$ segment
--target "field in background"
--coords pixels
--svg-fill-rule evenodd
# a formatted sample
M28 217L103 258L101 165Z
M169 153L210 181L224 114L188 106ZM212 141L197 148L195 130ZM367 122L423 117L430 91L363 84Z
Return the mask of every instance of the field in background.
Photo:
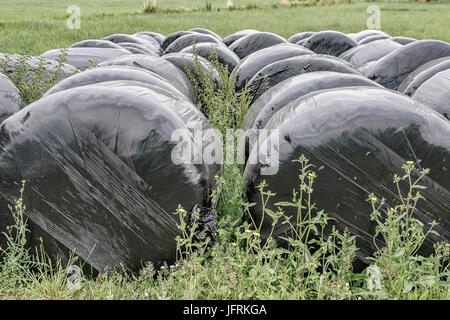
M254 3L266 7L261 9L225 10L217 11L216 5L220 3L224 8L227 1L212 1L212 11L204 11L205 0L184 1L180 0L161 0L157 2L161 12L146 14L140 13L143 1L137 0L60 0L3 0L0 12L0 52L17 53L38 55L50 49L70 46L74 42L91 38L100 38L113 33L132 33L145 30L167 34L175 31L197 27L211 28L223 37L241 29L249 28L273 32L286 37L301 31L315 31L333 29L348 33L366 29L366 21L369 16L365 11L370 4L377 4L381 9L381 28L390 34L406 36L422 39L430 38L450 41L450 28L447 20L450 15L450 6L449 2L416 3L361 2L349 4L285 7L275 0L242 0L232 1L236 5L244 6ZM81 30L71 30L67 28L66 21L69 16L66 12L67 7L74 4L81 8ZM193 9L200 8L204 10L176 13L165 13L162 9L184 7L188 6ZM277 8L269 6L277 3Z

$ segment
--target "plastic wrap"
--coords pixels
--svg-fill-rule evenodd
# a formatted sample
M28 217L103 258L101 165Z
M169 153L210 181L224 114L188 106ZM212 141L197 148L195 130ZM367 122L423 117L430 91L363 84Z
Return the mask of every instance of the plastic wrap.
M169 45L177 39L182 36L193 33L189 31L177 31L166 36L161 44L161 48L163 51L166 50Z
M194 32L205 34L213 36L220 41L222 41L222 38L217 34L213 31L205 28L194 28L189 30L189 31Z
M392 37L391 40L403 45L405 45L415 41L417 41L418 40L413 38L407 37Z
M345 34L340 32L334 31L321 31L323 32L318 32L309 37L302 45L310 49L316 53L321 54L325 54L329 55L338 56L350 49L357 46L356 42Z
M317 32L305 31L307 32L303 32L297 33L293 35L289 38L288 37L287 41L294 44L299 42L299 41L309 37L316 33Z
M224 44L229 47L232 43L241 38L252 33L255 33L260 32L260 31L252 29L245 29L243 30L237 31L237 32L230 35L224 38L223 41Z
M134 34L133 35L138 37L141 36L148 36L153 38L154 39L161 45L165 38L165 36L159 33L146 31L142 31Z
M113 34L103 38L103 40L107 40L111 41L115 43L126 42L136 43L148 48L149 49L155 52L159 52L160 50L160 45L158 41L152 38L147 38L143 39L142 37L138 37L133 35L125 34Z
M445 70L437 73L427 80L423 82L417 90L413 93L412 98L428 106L438 112L442 114L448 119L450 120L450 68Z
M146 47L136 43L126 42L119 42L118 45L134 54L143 54L155 56L159 56L159 54L147 48Z
M157 268L164 261L171 264L175 259L178 216L173 214L179 204L189 212L196 207L201 209L200 230L210 235L215 234L215 213L209 209L207 184L208 178L207 168L200 165L175 164L178 152L172 153L176 144L170 138L175 129L187 129L182 119L168 107L129 91L96 86L76 88L46 97L32 104L4 121L0 129L0 192L2 197L1 206L17 197L18 187L16 183L23 179L27 181L23 198L32 227L36 225L57 244L73 251L96 270L102 271L106 268L115 268L138 271L146 261L152 261ZM44 241L45 251L54 257L53 246L48 247ZM185 139L194 139L191 135L186 134ZM32 234L33 239L42 234Z
M272 63L260 70L249 82L247 88L252 101L254 101L268 89L287 79L300 74L318 71L331 71L343 73L357 74L361 74L351 67L349 63L333 56L321 55L306 55L286 59Z
M11 80L4 74L0 73L0 123L7 118L21 109L24 105L24 104L19 91Z
M415 217L425 223L425 229L429 228L429 222L436 219L439 224L435 229L440 235L431 234L424 244L423 252L430 252L433 241L450 241L450 172L447 168L450 160L450 122L437 113L405 96L385 89L359 87L319 91L311 94L297 104L276 114L267 125L265 129L278 129L280 140L278 148L280 160L268 158L257 164L247 164L244 176L248 199L257 204L249 209L257 225L262 219L261 201L256 186L266 179L268 189L275 193L267 204L267 208L275 210L274 202L291 201L293 188L298 189L299 164L292 161L304 154L314 166L313 170L317 173L312 199L318 210L323 210L331 217L337 220L336 225L341 231L345 228L357 236L357 257L363 261L375 251L373 240L376 223L370 220L371 204L365 200L372 191L378 199L385 198L389 205L398 204L397 190L393 182L393 174L403 175L401 167L406 161L413 161L421 168L430 168L430 173L420 183L428 188L420 191L427 200L419 202ZM271 227L272 220L266 215L260 237L267 237ZM266 166L271 160L273 168L279 167L275 175L261 175L262 169L270 169ZM287 224L278 224L275 229L274 238L286 231ZM284 207L287 216L294 216L296 208ZM409 186L403 183L401 187L404 193ZM260 159L266 159L266 155L262 153ZM383 245L377 240L379 246Z
M243 120L242 129L248 130L246 142L246 155L251 150L260 130L264 128L273 115L290 103L312 92L327 89L356 86L371 86L383 88L382 86L360 75L323 71L302 74L291 78L290 78L279 83L262 94L250 107Z
M208 60L217 53L217 59L220 63L228 68L230 74L234 68L239 64L240 60L238 56L226 46L222 44L208 43L200 43L195 45L195 50L198 55ZM180 51L182 53L194 53L194 46L189 46Z
M284 43L259 50L247 56L233 72L237 73L236 82L236 90L239 91L245 86L246 82L252 78L256 73L266 66L274 62L296 56L314 54L311 50L289 43Z
M188 98L195 103L196 99L194 90L187 76L177 67L165 59L146 55L129 55L112 59L99 64L99 66L128 66L140 68L153 72L164 78Z
M115 43L108 40L101 40L89 39L87 40L83 40L75 43L70 46L70 48L76 48L80 47L87 48L108 48L119 49L123 48L119 45Z
M340 58L351 63L356 69L371 61L377 60L397 49L402 47L402 45L389 39L379 40L373 42L358 46L343 53Z
M358 42L365 38L369 36L376 35L382 35L389 36L388 34L380 30L363 30L352 36L354 37L351 38L357 42Z
M252 53L265 48L278 44L283 43L288 43L285 39L280 36L273 33L265 32L255 32L247 35L237 40L228 47L233 51L242 59L246 57Z
M433 60L418 68L414 71L409 74L402 82L399 86L397 90L411 97L417 89L426 81L437 73L445 70L450 69L450 56L434 60Z
M211 35L198 33L193 33L185 35L184 35L180 37L174 41L165 49L164 54L174 53L179 52L183 49L194 44L195 43L202 43L206 42L211 43L221 44L221 41Z
M186 73L186 69L194 76L196 77L198 82L201 83L197 75L197 68L198 66L203 74L207 74L211 76L215 79L215 83L218 88L222 86L219 74L212 64L207 60L200 56L196 56L190 53L172 53L163 56L163 58L177 66L180 70ZM198 64L196 63L198 60Z
M182 93L172 85L169 81L155 73L141 68L126 66L104 66L91 69L62 80L45 93L45 96L51 95L61 91L74 88L102 82L117 80L130 80L143 82L157 86L164 89L181 95Z
M64 51L66 55L65 58L65 63L73 66L82 70L84 70L104 61L120 56L131 54L129 50L123 48L119 49L109 48L86 48L80 47L78 48L60 49L56 49L45 52L41 56L47 59L55 60L59 59Z
M450 45L446 42L435 40L420 40L408 44L394 51L377 61L367 72L366 76L389 89L397 89L401 82L413 71L424 64L432 60L447 56L450 56Z
M358 42L358 45L361 45L369 43L374 41L386 39L390 39L390 37L385 35L379 34L380 35L375 35L369 36L364 38Z

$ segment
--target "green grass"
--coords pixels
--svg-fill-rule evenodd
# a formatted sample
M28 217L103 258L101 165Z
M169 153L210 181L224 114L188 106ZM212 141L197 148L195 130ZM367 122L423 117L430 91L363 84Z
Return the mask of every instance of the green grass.
M173 13L138 14L143 2L128 0L105 0L95 1L81 0L77 2L81 9L81 30L71 30L66 27L66 8L74 2L67 0L58 1L28 0L4 0L0 13L0 52L30 54L37 55L54 48L67 47L80 40L92 38L100 38L113 33L132 33L145 30L149 30L167 34L179 30L202 26L209 28L224 36L245 28L252 28L276 33L286 37L298 32L310 30L315 31L333 29L345 32L357 32L366 28L367 7L375 2L328 6L301 6L289 8L284 7L246 10ZM414 37L420 39L430 38L450 41L448 18L450 14L450 5L446 3L390 3L380 2L382 29L390 34ZM171 1L168 6L176 3L196 3L200 5L204 1ZM158 6L164 6L165 1L159 1ZM244 1L252 4L257 1ZM263 0L270 4L270 0Z
M449 244L437 244L433 254L427 257L417 256L417 249L427 235L421 226L413 217L416 201L422 201L416 192L421 190L413 184L407 194L400 195L405 202L391 205L392 210L383 211L380 205L384 200L368 195L368 201L373 204L371 216L378 226L379 236L385 239L388 246L379 248L372 258L372 266L360 273L353 272L352 263L357 249L352 234L335 231L328 237L311 237L328 223L327 215L315 209L312 188L316 175L303 157L299 163L299 182L296 199L287 199L277 212L268 211L264 213L280 221L284 220L283 205L296 206L303 214L297 218L302 221L300 229L294 226L288 236L289 250L277 248L271 240L265 242L260 239L258 226L241 222L250 204L245 203L242 182L242 166L226 164L224 175L217 179L219 187L212 196L220 198L218 209L218 237L216 243L205 256L195 253L203 244L192 243L189 237L195 227L180 224L184 236L179 239L178 264L157 271L149 264L137 276L118 272L93 278L89 275L83 275L79 289L72 289L67 286L66 266L49 262L43 254L38 259L27 253L23 242L26 237L26 206L20 194L11 212L16 222L7 232L9 246L0 250L5 258L0 265L0 299L351 299L450 299L450 289L448 281ZM201 26L211 28L223 36L242 28L254 28L278 33L286 37L298 31L336 29L346 32L355 32L365 28L367 3L327 6L201 12L137 14L142 1L88 1L78 1L83 13L81 31L72 31L65 27L65 7L71 3L67 1L28 1L6 0L0 13L0 52L39 54L51 48L64 47L82 39L102 37L115 32L128 33L145 30L157 31L165 34L178 30ZM424 38L450 40L449 31L445 24L450 12L448 4L416 4L380 3L383 29L391 34ZM237 128L248 106L245 93L238 98L233 94L234 81L222 67L219 72L225 85L219 90L214 90L213 82L205 75L196 78L201 83L194 83L200 98L199 108L207 114L211 124L222 132L229 128ZM21 68L14 80L30 102L42 94L35 85L28 83L26 68ZM403 180L408 181L414 164L405 164ZM260 191L264 198L271 197L270 186L260 185ZM176 6L185 1L159 1L159 6ZM204 1L191 1L193 7L202 5ZM70 263L77 263L75 256Z

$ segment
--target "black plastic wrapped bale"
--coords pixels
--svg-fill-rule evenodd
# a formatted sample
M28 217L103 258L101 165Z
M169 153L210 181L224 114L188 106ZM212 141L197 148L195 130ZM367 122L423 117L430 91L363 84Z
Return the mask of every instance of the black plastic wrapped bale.
M260 31L252 29L244 29L246 30L241 30L228 36L223 39L223 43L228 47L237 40L252 33L255 33L260 32Z
M159 53L155 52L140 44L128 42L119 42L118 45L134 54L143 54L150 55L154 56L159 57Z
M287 43L286 39L280 36L273 33L265 32L259 32L255 33L252 33L237 40L228 47L233 51L242 59L246 57L252 53L265 48L278 44L283 43Z
M381 40L388 39L392 38L389 36L385 36L387 35L378 34L380 35L375 35L369 36L364 38L358 42L358 45L363 45L371 42Z
M344 60L350 62L356 69L371 61L377 60L392 52L393 51L402 47L402 45L389 39L379 40L373 42L358 46L345 52L341 55L339 57Z
M162 43L161 42L161 46L160 46L162 51L166 50L169 45L177 39L182 36L193 33L189 31L177 31L166 36Z
M188 98L195 103L196 102L196 98L194 90L187 76L179 68L168 61L160 57L156 57L145 55L128 55L123 57L113 58L98 65L101 66L129 66L144 69L155 73L164 78Z
M396 90L401 82L413 71L424 64L432 60L447 56L450 56L450 45L446 42L435 40L419 40L406 45L390 53L379 60L367 70L366 76L387 88Z
M222 44L222 42L213 36L211 35L198 33L194 33L188 34L180 37L173 42L168 46L164 52L164 54L174 53L179 52L183 49L192 45L195 43L206 43L204 42L211 43Z
M148 39L149 38L143 39L143 38L132 35L126 34L113 34L103 38L103 40L107 40L111 41L115 43L126 42L136 43L142 45L155 52L159 52L160 50L160 45L158 41L152 38Z
M51 95L61 91L107 81L120 80L130 80L143 82L154 85L175 93L182 94L179 90L174 87L169 81L155 73L141 68L126 66L106 66L102 67L99 67L79 73L63 80L58 83L45 93L45 96Z
M161 45L165 38L165 36L161 34L156 32L142 31L134 34L133 35L138 37L143 36L148 36L153 38L154 39Z
M54 49L46 52L41 55L44 58L56 61L64 56L64 62L77 68L84 70L104 61L120 56L131 54L131 52L124 48L119 49L109 48L99 48L77 47L78 48L60 49Z
M200 33L214 36L214 37L220 41L222 41L222 38L217 34L213 31L205 28L195 28L188 30L188 31Z
M421 168L429 168L431 173L420 182L428 188L420 191L427 200L419 202L415 217L423 222L428 230L430 221L435 220L440 224L434 228L440 235L431 234L425 243L422 252L430 253L432 243L440 241L450 242L450 172L447 168L450 160L450 122L433 110L416 102L410 98L385 89L356 87L319 91L311 94L297 105L276 114L267 125L265 129L276 129L280 138L278 147L279 155L261 152L255 165L248 162L244 174L248 200L257 204L249 209L257 225L262 219L261 200L256 188L264 179L268 184L268 189L277 194L267 203L267 208L275 210L274 202L291 201L293 189L298 189L299 164L292 161L304 154L314 166L313 170L317 173L312 199L318 210L323 210L331 217L337 220L336 225L341 231L345 228L357 236L357 257L364 262L375 252L373 241L376 223L370 220L371 204L365 200L372 191L378 199L385 198L388 205L398 204L397 190L393 182L393 174L403 175L402 165L411 160ZM271 228L272 220L266 214L260 235L265 239ZM287 224L277 224L273 237L279 236L287 230ZM294 216L294 208L284 207L287 216ZM275 141L270 139L262 142L260 150L264 150L267 141ZM256 146L252 152L251 159L258 153ZM410 187L401 183L403 193ZM382 245L378 239L378 247Z
M217 57L217 61L227 68L230 74L240 62L239 58L236 54L223 44L209 43L200 43L195 45L195 52L200 56L210 61L216 57ZM180 51L182 53L194 53L194 46L189 46Z
M207 60L200 56L196 56L190 53L173 53L162 56L162 57L175 65L189 77L189 73L196 78L197 83L201 83L197 71L201 71L204 75L208 75L215 79L216 88L220 88L222 86L219 74L215 67Z
M361 86L370 86L383 88L382 86L360 75L340 73L336 72L321 71L302 74L285 80L279 83L262 94L250 107L243 120L242 129L247 130L246 147L246 158L248 157L248 153L252 148L254 143L258 137L259 131L263 129L275 113L292 103L294 104L302 97L312 92L322 90L342 87Z
M4 74L0 73L0 124L4 120L24 107L24 103L20 95L19 91L11 80Z
M329 55L338 56L350 49L357 46L356 42L345 34L340 32L334 31L321 31L323 32L318 32L309 37L304 43L303 46L310 49L316 53L321 54L325 54Z
M207 168L185 163L174 150L177 144L170 138L176 129L186 129L185 139L194 141L181 118L169 108L138 95L114 88L80 87L46 97L28 106L3 122L0 129L0 192L3 197L1 205L16 198L20 181L26 180L25 192L23 198L31 224L38 226L57 243L68 250L72 250L96 270L102 272L106 267L138 271L146 261L152 261L157 268L164 261L170 264L175 259L178 216L173 214L179 204L188 212L195 208L202 208L199 225L207 234L214 235L215 215L208 207ZM54 258L53 246L48 247L44 239L44 249ZM31 237L42 236L34 233Z
M51 78L57 81L65 78L74 74L78 72L76 68L68 64L64 63L60 63L56 61L47 59L41 56L39 57L30 56L14 54L4 54L0 53L0 66L1 64L3 73L3 67L5 67L6 71L5 75L9 77L19 68L23 67L23 63L27 65L27 68L31 71L27 74L31 81L34 79L34 73L39 73L43 66L45 66L46 79Z
M409 44L409 43L417 41L418 40L413 38L407 37L392 37L391 40L403 45Z
M344 73L355 74L360 75L360 73L356 70L347 62L334 56L322 55L305 55L286 59L272 63L260 70L248 83L247 89L252 101L256 100L260 96L268 89L285 80L294 76L306 73L320 71L330 71Z
M83 40L75 43L70 46L70 48L105 48L119 49L123 48L119 45L115 43L108 40L103 40L89 39L87 40Z
M358 42L367 37L375 35L383 35L388 36L390 35L380 30L363 30L352 36L353 40L354 40L357 42Z
M259 50L247 56L233 72L233 73L237 73L236 80L236 90L239 91L245 86L246 82L250 80L256 73L266 66L274 62L289 58L291 57L315 54L311 50L289 43L284 43Z
M413 99L422 103L428 106L438 112L442 114L448 119L450 120L450 69L447 69L438 73L437 73L426 81L416 90L412 96Z
M414 71L409 74L402 82L399 86L397 90L411 97L417 89L426 81L437 73L445 70L450 69L450 56L434 60L433 60L418 68Z
M307 32L303 32L297 33L291 36L291 37L287 39L287 41L294 44L299 42L299 41L309 37L315 33L317 32L305 31Z

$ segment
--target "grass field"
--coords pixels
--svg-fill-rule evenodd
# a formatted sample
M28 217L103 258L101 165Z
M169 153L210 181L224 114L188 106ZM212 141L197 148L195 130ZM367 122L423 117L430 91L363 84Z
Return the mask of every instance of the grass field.
M76 1L70 0L3 0L0 15L0 52L17 53L25 53L37 55L54 48L66 47L75 42L91 38L101 38L113 33L132 33L145 30L154 31L166 34L176 31L201 26L211 28L223 37L241 29L250 28L277 33L286 37L298 32L310 30L315 31L333 29L345 32L357 32L366 28L366 21L368 17L366 10L369 4L378 4L381 9L381 28L390 34L414 37L420 39L430 38L450 41L450 27L447 20L450 15L450 3L395 3L375 2L337 5L285 7L243 10L200 12L139 14L143 1L131 0L102 0L96 1L80 0ZM66 8L75 3L81 8L81 30L69 30L66 25ZM174 1L159 1L158 6L165 7L190 6L194 8L204 5L204 1ZM254 3L261 4L279 3L279 1L265 0L241 0L234 3ZM221 1L224 7L227 1Z
M416 205L412 192L401 197L405 202L397 204L387 213L379 211L372 195L367 200L373 204L371 215L380 225L380 235L390 244L374 254L372 268L357 272L352 269L352 263L357 249L353 237L345 232L337 232L313 246L301 245L289 251L276 247L273 242L261 243L257 227L242 222L246 206L242 185L242 166L227 164L223 177L218 178L219 218L217 242L206 256L194 253L196 245L183 238L180 263L156 271L150 264L137 275L116 273L95 277L84 275L76 289L67 286L67 275L65 267L43 259L36 261L24 247L27 232L22 220L27 207L19 197L13 213L19 222L11 228L8 248L2 248L5 259L0 265L0 299L350 299L450 299L449 270L449 244L436 244L435 253L425 258L413 253L427 235L419 224L404 217L398 218L400 212L414 212ZM145 30L167 34L175 31L197 27L209 28L224 36L241 29L250 28L277 33L286 37L301 31L334 29L346 32L357 32L366 28L367 7L372 4L380 5L382 29L390 34L425 39L431 38L450 41L449 17L450 3L409 3L361 2L350 4L286 7L274 0L237 0L233 3L243 7L255 3L263 7L239 10L217 9L226 5L226 1L212 1L212 11L204 11L205 1L159 0L158 4L162 11L151 14L141 14L142 1L132 0L2 0L0 15L0 52L38 54L53 48L66 47L79 40L102 37L114 33L132 33ZM238 106L232 112L244 113L246 109L245 95L238 99L234 94L234 86L226 71L221 70L224 87L218 92L205 90L201 96L201 107L207 110L210 123L222 131L240 126L224 114L230 115L229 106ZM81 30L71 30L66 27L66 8L74 3L81 8ZM299 172L304 180L299 182L299 190L310 192L315 175L300 163ZM319 223L305 220L302 236L292 236L292 241L308 243L308 234L321 227ZM167 13L162 10L187 6L192 11ZM409 177L414 164L405 164L405 182ZM381 276L378 283L371 278L378 272ZM313 201L306 204L306 211L312 211ZM212 82L202 86L208 89ZM232 114L238 118L243 114Z

